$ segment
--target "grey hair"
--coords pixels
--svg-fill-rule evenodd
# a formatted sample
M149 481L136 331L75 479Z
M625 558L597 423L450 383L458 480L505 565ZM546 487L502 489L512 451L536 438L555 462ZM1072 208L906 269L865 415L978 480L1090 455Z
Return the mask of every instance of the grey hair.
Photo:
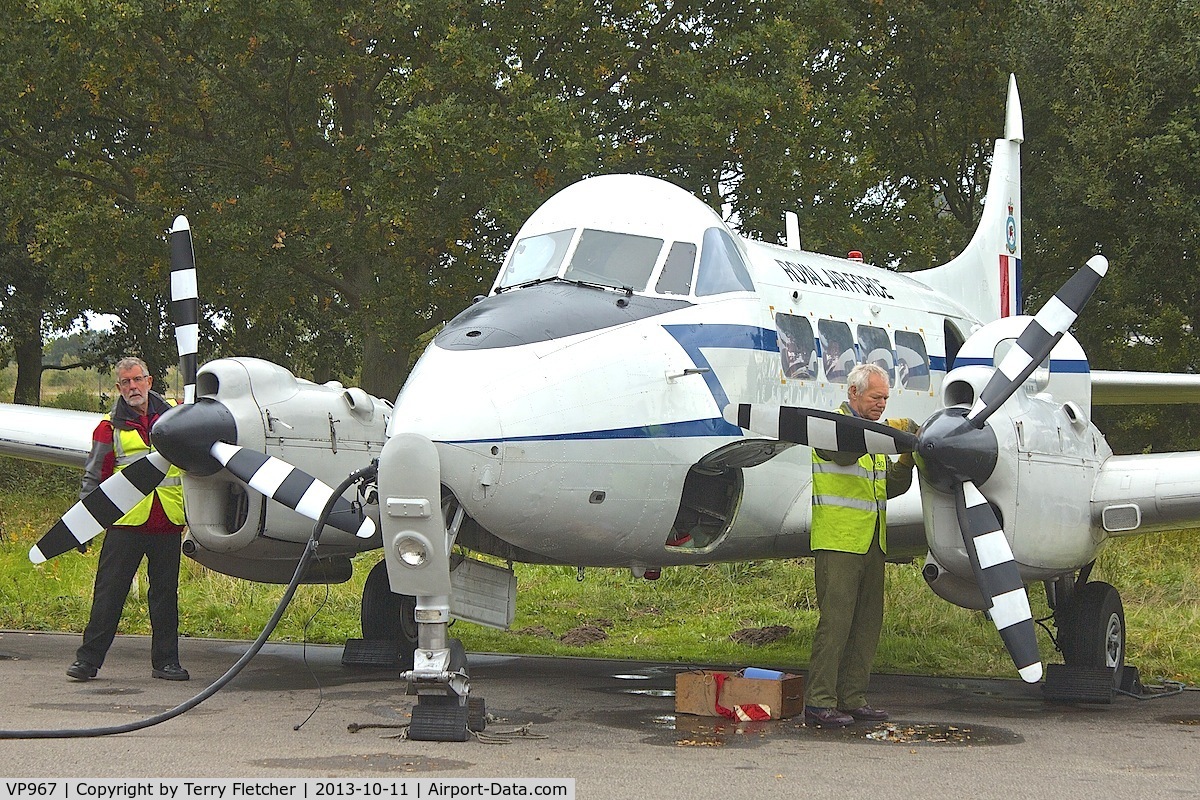
M128 356L121 359L114 367L114 371L119 372L131 369L135 367L139 367L143 373L148 375L149 371L145 361L135 356Z
M852 385L860 395L867 390L872 374L882 380L885 385L890 385L889 374L875 363L859 363L852 369L847 376L848 389Z

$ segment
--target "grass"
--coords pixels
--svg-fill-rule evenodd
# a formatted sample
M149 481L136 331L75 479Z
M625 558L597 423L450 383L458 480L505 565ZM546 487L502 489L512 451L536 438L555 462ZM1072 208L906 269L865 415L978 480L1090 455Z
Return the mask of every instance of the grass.
M510 631L501 631L457 621L452 631L472 651L605 657L701 664L726 664L805 669L817 618L811 561L763 561L666 570L658 581L635 580L627 570L588 569L580 582L575 568L516 565L520 593L516 617ZM79 474L72 470L0 459L0 572L0 628L81 632L86 623L99 548L93 545L86 554L70 552L36 568L27 561L28 549L74 500ZM1193 684L1200 680L1200 540L1194 531L1117 540L1104 550L1091 579L1115 584L1123 596L1128 630L1128 662L1138 666L1146 682L1167 678ZM1013 668L991 623L980 614L946 604L927 590L917 564L888 565L886 615L876 670L939 675L1013 676ZM251 583L214 573L185 558L180 587L181 630L185 636L244 639L257 637L283 593L283 587ZM353 580L337 586L302 586L274 634L274 640L337 643L359 635L359 597L368 570L381 556L376 552L360 556ZM125 609L120 630L126 633L149 633L143 572ZM756 646L733 641L736 631L786 625L791 631L778 640ZM1030 591L1035 616L1049 615L1040 585ZM1045 633L1039 636L1045 661L1061 661ZM572 644L562 638L571 631L588 642Z

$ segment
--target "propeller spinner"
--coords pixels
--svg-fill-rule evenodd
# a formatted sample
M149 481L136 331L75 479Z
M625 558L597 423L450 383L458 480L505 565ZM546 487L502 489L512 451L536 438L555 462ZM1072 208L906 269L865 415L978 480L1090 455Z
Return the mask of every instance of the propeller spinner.
M1043 674L1029 602L1012 550L996 512L979 489L995 468L999 456L996 435L985 423L1012 395L1045 359L1076 319L1108 270L1108 260L1097 254L1075 273L1028 323L969 411L959 407L939 410L926 421L916 436L881 424L848 415L816 409L752 404L731 405L722 410L724 418L732 424L768 437L822 449L881 454L916 451L921 479L942 492L954 494L960 531L980 592L989 600L989 614L1023 680L1037 683Z

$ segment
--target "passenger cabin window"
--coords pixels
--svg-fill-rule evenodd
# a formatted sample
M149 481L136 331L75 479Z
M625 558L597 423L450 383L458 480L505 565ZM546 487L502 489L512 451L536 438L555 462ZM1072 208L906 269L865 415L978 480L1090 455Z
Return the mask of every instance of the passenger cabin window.
M644 292L664 243L662 239L596 230L584 229L563 278L573 280Z
M518 241L513 248L508 265L500 281L499 286L505 288L552 277L557 275L574 233L573 229L527 237Z
M879 328L860 324L858 328L858 344L863 363L870 363L880 367L887 373L890 387L895 385L894 366L894 358L887 332Z
M738 291L753 291L754 287L745 264L734 242L727 232L719 228L710 228L704 232L700 262L696 282L696 296L705 296Z
M784 377L791 379L811 380L818 376L818 360L815 342L811 325L808 318L779 313L775 317L778 343Z
M849 327L846 323L830 320L819 320L818 325L819 343L822 366L826 379L831 382L845 383L847 375L856 363L853 340Z
M695 243L677 241L673 243L666 259L655 288L658 293L665 294L686 295L690 294L697 251Z
M896 384L900 389L930 390L930 374L928 354L923 340L919 333L898 330L895 335L896 351Z

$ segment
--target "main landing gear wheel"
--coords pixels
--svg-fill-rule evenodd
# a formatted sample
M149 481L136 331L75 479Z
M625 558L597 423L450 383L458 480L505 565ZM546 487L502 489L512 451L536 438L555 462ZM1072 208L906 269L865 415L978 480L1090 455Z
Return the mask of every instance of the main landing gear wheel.
M1067 666L1083 669L1106 669L1112 672L1114 688L1120 685L1124 663L1126 630L1122 603L1118 592L1112 585L1102 582L1088 582L1083 585L1058 616L1059 645Z
M363 587L361 610L361 623L363 639L369 641L387 641L396 643L399 668L402 672L413 668L414 658L418 637L415 615L416 598L412 596L395 594L391 591L385 561L380 561L371 570Z

